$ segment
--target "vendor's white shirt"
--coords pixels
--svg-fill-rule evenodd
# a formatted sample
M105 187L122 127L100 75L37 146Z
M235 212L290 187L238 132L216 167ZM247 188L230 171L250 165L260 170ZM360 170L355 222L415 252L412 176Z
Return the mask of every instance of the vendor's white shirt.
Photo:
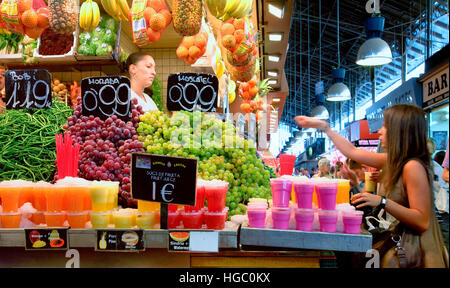
M145 97L145 101L138 95L132 90L131 91L131 99L137 98L136 99L138 100L138 104L136 105L140 105L144 111L145 112L153 111L157 111L159 110L156 105L154 101L152 100L150 96L145 93L143 93L144 97Z

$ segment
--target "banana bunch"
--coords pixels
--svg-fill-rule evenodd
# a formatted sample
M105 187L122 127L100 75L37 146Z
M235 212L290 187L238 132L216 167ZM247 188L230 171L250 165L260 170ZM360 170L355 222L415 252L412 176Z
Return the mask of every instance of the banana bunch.
M130 9L127 0L101 0L101 2L105 11L116 20L119 21L129 21L129 17Z
M79 17L79 27L86 31L91 31L97 27L100 21L100 12L99 7L97 3L91 0L86 0L86 1L82 3L80 10Z
M225 22L231 18L240 19L248 15L252 8L253 0L206 0L207 5L209 10L212 15L221 20Z

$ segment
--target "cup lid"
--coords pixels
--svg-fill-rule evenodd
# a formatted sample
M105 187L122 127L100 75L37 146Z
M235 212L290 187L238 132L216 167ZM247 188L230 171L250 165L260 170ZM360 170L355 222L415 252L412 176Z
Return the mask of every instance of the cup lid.
M111 211L103 212L92 212L91 210L90 215L110 215L111 213Z
M66 215L74 216L79 215L84 215L88 214L88 211L84 211L82 212L72 212L74 213L70 212L66 212Z

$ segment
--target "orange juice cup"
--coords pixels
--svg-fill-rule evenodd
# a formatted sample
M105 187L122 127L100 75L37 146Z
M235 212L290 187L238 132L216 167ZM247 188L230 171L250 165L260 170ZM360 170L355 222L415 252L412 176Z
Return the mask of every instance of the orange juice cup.
M63 227L66 217L65 213L61 212L52 212L54 213L49 212L45 212L44 215L45 215L46 223L48 227Z
M47 209L46 190L51 188L52 184L42 181L36 183L33 188L33 207L39 211L47 211Z
M336 203L338 204L349 203L350 199L349 200L350 186L350 180L338 179L338 183L337 190L338 188Z
M75 213L67 213L67 216L68 222L71 228L78 229L84 229L86 225L86 223L88 219L88 212L86 211L87 212Z
M22 182L24 183L19 184L22 188L19 198L19 202L18 204L19 208L23 205L28 202L32 204L34 207L33 202L33 188L35 184L31 182L25 181Z
M158 202L146 201L142 200L138 200L138 213L151 213L157 211L160 207L160 203Z
M37 212L32 214L32 216L31 221L36 225L45 224L46 222L45 218L44 213L43 211L37 211Z
M47 208L47 212L59 212L63 211L63 207L64 199L67 187L68 186L57 184L51 186L50 188L46 190Z
M67 187L66 193L66 197L65 201L67 202L67 209L66 211L74 213L80 213L84 211L85 205L85 199L87 191L89 191L89 187L85 186L77 185L72 185L74 186Z
M22 214L19 212L10 212L8 213L0 213L0 217L2 226L4 228L19 228L20 223Z
M5 183L1 183L0 186L0 197L2 201L2 206L3 212L17 212L19 207L19 200L23 187Z

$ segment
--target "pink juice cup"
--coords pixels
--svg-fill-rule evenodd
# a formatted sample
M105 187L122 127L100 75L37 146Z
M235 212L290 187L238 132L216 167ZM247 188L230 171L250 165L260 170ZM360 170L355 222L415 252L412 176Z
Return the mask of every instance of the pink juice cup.
M343 215L344 233L351 234L360 234L360 228L362 223L363 211L346 211L342 213L344 214Z
M249 221L249 226L252 228L264 228L265 226L266 212L266 208L247 208L247 213Z
M289 207L290 196L292 191L292 180L280 178L274 178L272 179L271 180L271 186L273 202L273 206L276 207Z
M338 215L337 211L331 210L320 210L319 213L320 231L322 232L335 233L336 231L336 227Z
M228 190L228 184L227 182L219 181L212 181L206 185L205 186L205 192L207 201L208 209L209 212L221 212L224 210L226 201L226 197Z
M186 213L197 212L201 210L204 206L206 196L205 191L205 187L203 186L199 186L199 184L197 184L196 195L196 205L194 206L185 205L184 208Z
M299 181L301 182L293 183L294 187L295 195L297 202L298 208L307 209L312 209L313 196L314 192L314 183L305 181Z
M296 230L307 231L312 231L312 226L313 226L315 210L313 209L297 209L295 210Z
M316 191L318 196L319 208L325 210L335 210L336 206L337 187L337 183L335 182L322 182L315 185Z
M272 211L273 228L275 229L279 229L288 230L289 226L289 222L291 213L291 208L282 208L276 207L278 208L273 207L271 213Z

